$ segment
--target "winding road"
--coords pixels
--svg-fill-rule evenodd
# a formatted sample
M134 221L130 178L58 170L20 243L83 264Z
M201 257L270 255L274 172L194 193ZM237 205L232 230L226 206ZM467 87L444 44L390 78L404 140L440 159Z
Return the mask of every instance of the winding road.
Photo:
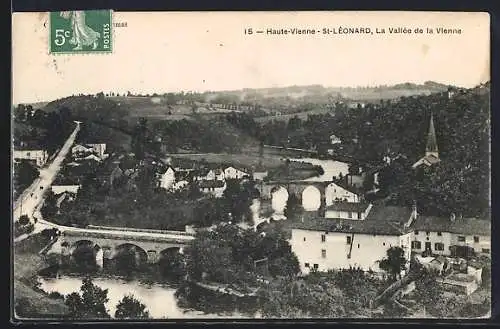
M34 229L31 233L21 235L15 238L14 243L28 238L30 235L38 233L48 228L56 228L62 232L69 232L81 234L94 234L126 237L135 238L161 238L174 239L188 241L194 238L192 234L188 234L184 232L134 229L130 228L106 227L85 228L71 227L55 224L43 219L40 209L42 207L45 193L50 189L52 184L62 167L63 162L75 141L77 135L80 129L81 122L75 121L77 125L75 129L68 138L59 152L50 165L40 171L40 177L35 180L32 185L27 188L18 199L14 206L14 213L13 220L16 221L23 215L27 215L34 224Z

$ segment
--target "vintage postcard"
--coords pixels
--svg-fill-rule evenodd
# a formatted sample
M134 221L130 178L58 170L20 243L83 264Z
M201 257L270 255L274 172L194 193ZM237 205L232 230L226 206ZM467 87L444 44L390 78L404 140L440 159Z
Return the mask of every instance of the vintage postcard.
M490 92L490 16L483 12L114 12L108 9L54 12L13 13L13 54L12 155L13 169L13 320L27 320L218 319L466 319L491 317Z

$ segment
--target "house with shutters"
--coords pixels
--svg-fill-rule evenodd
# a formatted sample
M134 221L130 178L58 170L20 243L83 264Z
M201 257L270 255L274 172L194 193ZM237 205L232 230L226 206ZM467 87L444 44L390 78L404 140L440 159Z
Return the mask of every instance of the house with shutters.
M472 218L458 218L452 213L449 218L441 217L417 215L416 219L412 225L412 252L419 254L426 254L463 257L466 252L482 255L490 255L491 251L491 220Z
M491 221L475 218L457 218L453 214L448 218L419 215L416 204L411 208L358 203L340 202L328 207L325 212L325 217L303 218L301 222L293 223L290 242L292 251L297 255L302 273L309 273L313 268L320 271L357 267L367 271L382 272L377 263L385 257L388 249L395 246L401 247L405 253L405 257L408 261L414 255L463 257L475 255L491 255Z
M360 219L328 218L315 218L292 224L292 230L290 242L292 250L298 257L302 273L309 273L313 268L320 271L326 271L332 269L340 269L354 267L358 267L366 271L382 272L378 265L380 260L384 258L388 249L394 246L400 246L405 252L405 257L408 261L407 268L409 267L409 261L411 254L411 230L408 225L415 214L412 210L404 207L367 205Z

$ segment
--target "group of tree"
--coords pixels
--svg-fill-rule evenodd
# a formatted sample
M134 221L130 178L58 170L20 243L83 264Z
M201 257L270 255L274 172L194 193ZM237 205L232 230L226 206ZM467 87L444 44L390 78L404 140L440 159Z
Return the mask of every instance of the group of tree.
M15 199L29 186L33 183L35 179L39 177L39 171L37 167L30 162L21 160L20 162L16 162L14 166L14 176L13 178L14 196Z
M110 317L105 304L109 302L108 293L108 289L103 289L94 284L90 278L85 278L79 292L75 292L70 294L65 297L65 303L69 309L69 317L73 319L84 320L109 319ZM149 313L146 309L146 306L139 301L132 295L126 295L119 302L116 307L115 318L124 319L149 319Z
M259 274L267 272L272 277L281 276L294 277L299 271L298 260L292 252L289 244L283 232L278 231L264 235L260 234L252 229L243 229L233 224L220 224L213 230L202 230L197 233L195 239L184 251L188 278L195 280L204 280L246 287L255 285ZM262 272L257 272L256 262L264 260L267 269Z
M304 278L290 278L273 280L268 284L263 285L260 295L262 302L262 314L267 318L346 318L371 317L370 301L378 295L384 286L384 282L358 268L351 268L337 271L321 272L312 272Z
M53 153L56 149L60 147L69 135L74 129L73 117L71 111L66 107L62 106L53 111L46 111L39 109L35 109L30 105L26 106L21 104L14 109L14 124L21 123L37 128L41 128L44 133L42 136L33 136L36 142L40 148L49 152L49 153ZM14 136L14 140L18 137Z

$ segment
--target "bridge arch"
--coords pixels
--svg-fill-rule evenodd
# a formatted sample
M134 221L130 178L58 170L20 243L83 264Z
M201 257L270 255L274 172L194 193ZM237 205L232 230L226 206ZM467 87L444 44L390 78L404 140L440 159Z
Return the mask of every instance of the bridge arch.
M144 265L148 262L148 255L147 251L135 244L126 242L118 245L114 249L114 255L113 260L115 267L118 271L127 272L132 271Z
M96 270L100 263L98 259L99 252L101 248L99 245L90 240L84 239L79 240L71 244L69 252L70 257L75 265L77 271L86 272L92 271Z
M279 185L274 187L273 187L271 191L271 200L272 208L275 212L279 214L283 214L287 202L290 194L287 188L283 186Z
M315 211L319 209L321 205L321 200L322 196L321 192L317 187L313 185L308 185L310 186L305 187L303 191L302 192L302 205L305 211Z

